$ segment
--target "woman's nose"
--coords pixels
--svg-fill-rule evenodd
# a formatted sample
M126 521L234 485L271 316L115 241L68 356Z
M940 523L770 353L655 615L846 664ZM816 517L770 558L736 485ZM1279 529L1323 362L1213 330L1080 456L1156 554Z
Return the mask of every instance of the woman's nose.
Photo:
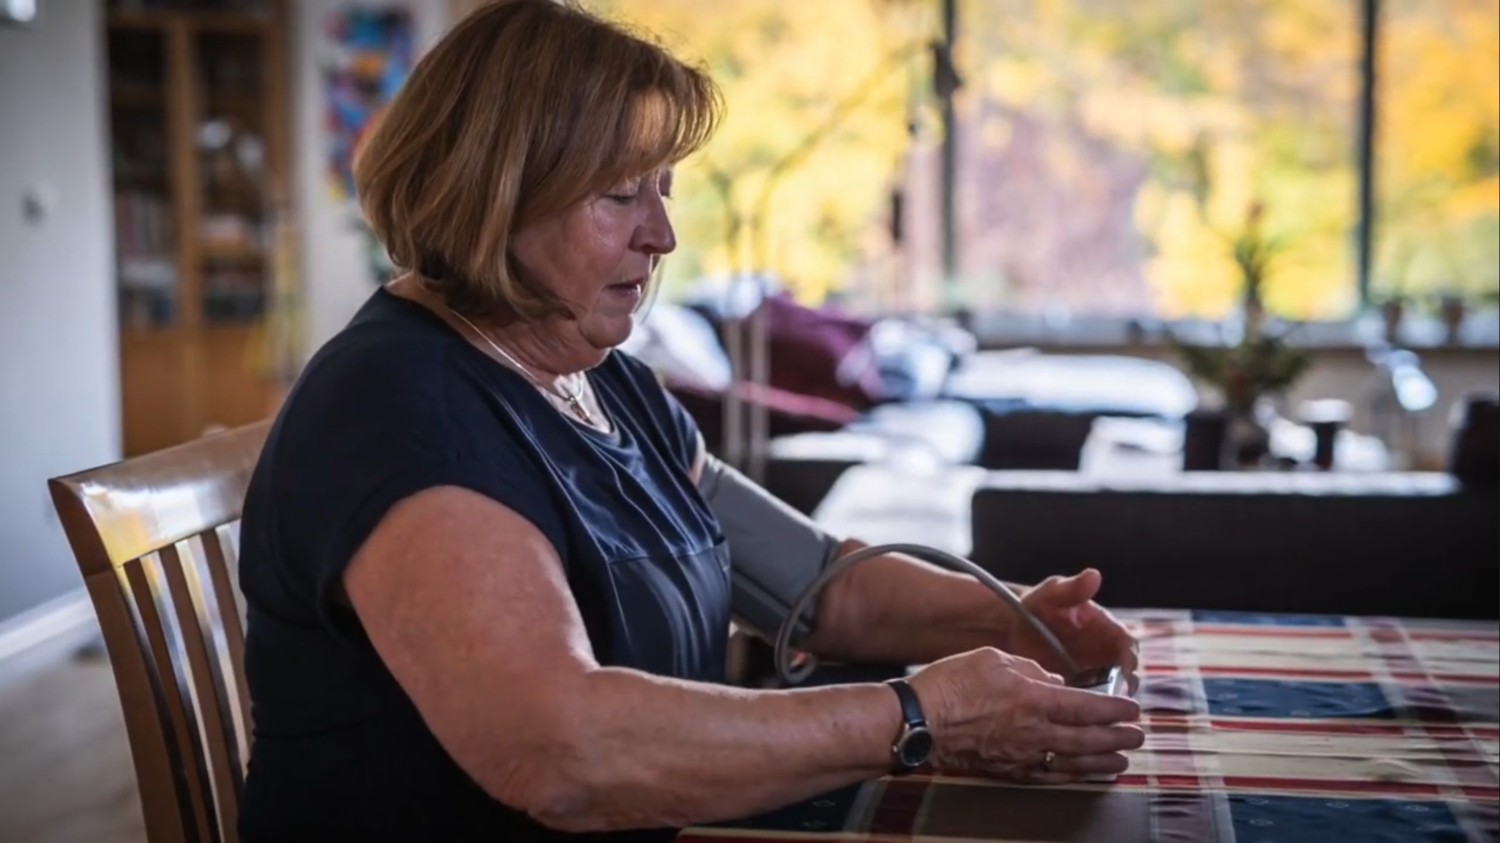
M664 199L658 196L652 199L649 214L643 224L637 229L636 240L636 247L639 251L651 254L667 254L675 250L677 243L674 230Z

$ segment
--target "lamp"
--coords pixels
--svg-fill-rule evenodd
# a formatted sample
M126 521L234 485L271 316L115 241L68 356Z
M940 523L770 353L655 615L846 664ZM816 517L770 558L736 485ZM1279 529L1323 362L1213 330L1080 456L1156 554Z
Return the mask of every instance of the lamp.
M18 26L28 26L34 24L38 14L38 5L36 0L0 0L0 23Z

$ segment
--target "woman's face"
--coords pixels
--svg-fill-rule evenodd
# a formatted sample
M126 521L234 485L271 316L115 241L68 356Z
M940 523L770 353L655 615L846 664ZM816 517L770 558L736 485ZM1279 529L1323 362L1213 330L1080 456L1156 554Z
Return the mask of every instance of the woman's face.
M514 256L529 274L567 301L578 316L576 321L557 324L561 332L576 332L576 336L558 337L574 347L579 339L595 352L612 348L627 340L633 326L632 316L643 298L660 257L674 250L676 242L666 205L671 191L672 171L666 170L626 181L558 215L518 231L511 242Z

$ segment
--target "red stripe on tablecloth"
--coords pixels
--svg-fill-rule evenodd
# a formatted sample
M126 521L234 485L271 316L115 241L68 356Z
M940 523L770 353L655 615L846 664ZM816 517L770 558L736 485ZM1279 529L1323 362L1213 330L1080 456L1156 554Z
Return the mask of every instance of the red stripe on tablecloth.
M1445 684L1494 685L1500 685L1500 674L1464 674L1420 672L1392 670L1391 675L1395 678L1407 684L1426 684L1429 679Z
M935 779L924 777L914 777L907 779L888 779L884 781L880 792L876 794L877 803L871 814L868 828L860 830L867 833L882 834L912 835L918 831L917 824L930 787Z
M1225 776L1223 780L1224 790L1251 793L1282 791L1318 793L1348 793L1373 796L1439 797L1444 787L1433 783L1300 778L1265 776ZM1206 787L1202 777L1186 775L1163 775L1153 776L1125 773L1117 777L1116 786L1201 791ZM1474 785L1458 788L1467 798L1492 802L1500 799L1500 788Z
M1149 732L1178 732L1192 729L1195 725L1222 726L1255 730L1301 732L1329 732L1335 734L1400 734L1414 725L1422 726L1429 734L1458 736L1468 734L1481 738L1500 739L1500 726L1491 724L1425 723L1414 724L1406 721L1390 720L1361 720L1326 718L1296 718L1216 716L1200 722L1199 717L1179 714L1150 712L1143 719L1141 726Z
M1336 722L1296 719L1269 719L1261 720L1214 718L1209 723L1215 729L1262 732L1335 735L1370 735L1399 736L1405 732L1406 727L1396 724Z
M1500 643L1500 632L1462 631L1444 631L1409 629L1407 634L1411 640L1432 641L1469 641L1493 643Z
M1253 777L1226 777L1225 783L1228 788L1260 791L1277 789L1313 792L1347 792L1394 796L1440 796L1445 788L1441 785L1425 783L1386 781L1361 781L1330 779L1284 778L1257 776ZM1469 798L1492 800L1500 799L1500 787L1466 786L1461 789Z
M1268 732L1322 734L1337 735L1375 735L1398 736L1404 733L1411 725L1399 721L1387 723L1299 719L1273 719L1212 718L1209 725L1215 729ZM1466 727L1458 725L1421 724L1428 734L1435 737L1462 738L1469 734L1481 737L1500 739L1500 727Z
M1320 668L1278 668L1200 665L1197 669L1200 674L1216 676L1234 675L1308 679L1320 678L1331 679L1347 679L1368 680L1373 678L1373 674L1367 670L1336 669Z
M1238 776L1225 778L1225 786L1232 789L1261 792L1269 790L1290 790L1302 792L1346 792L1390 796L1440 796L1442 788L1438 785L1426 783L1387 781L1366 781L1331 779L1285 778L1266 776Z
M1198 624L1194 626L1194 635L1213 635L1237 637L1258 637L1320 639L1330 640L1339 639L1352 639L1353 631L1345 627L1314 627L1210 624Z
M1192 674L1201 675L1310 679L1315 678L1325 678L1331 680L1370 680L1373 674L1367 670L1298 669L1284 668L1224 666L1194 666L1185 668L1179 665L1167 663L1148 663L1144 666L1148 673L1170 676L1176 676Z
M673 838L673 843L720 843L725 840L733 840L733 843L786 843L791 840L820 840L819 835L809 832L805 834L779 834L774 836L746 829L725 828L715 832L685 831Z
M1168 774L1156 774L1154 783L1157 788L1183 788L1195 790L1202 790L1204 786L1203 777L1198 775Z
M786 843L786 837L766 837L753 831L741 831L737 828L727 828L719 834L705 834L699 831L684 831L672 838L675 843L714 843L718 840L732 840L736 843Z
M1229 676L1336 681L1376 681L1376 675L1373 671L1353 669L1249 667L1216 665L1202 665L1189 669L1165 662L1155 663L1148 662L1145 666L1148 673L1166 675L1182 675L1186 672L1195 672L1200 675L1222 677ZM1429 679L1448 684L1500 685L1500 674L1429 673L1411 669L1394 669L1387 672L1392 677L1407 684L1427 684Z

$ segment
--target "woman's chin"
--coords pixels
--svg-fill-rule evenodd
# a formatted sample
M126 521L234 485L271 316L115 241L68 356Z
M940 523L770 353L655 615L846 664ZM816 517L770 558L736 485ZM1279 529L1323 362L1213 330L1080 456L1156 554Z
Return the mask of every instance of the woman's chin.
M585 339L594 347L600 350L608 350L620 346L628 340L636 327L633 314L628 312L620 315L611 314L607 315L598 313L591 315L582 333Z

